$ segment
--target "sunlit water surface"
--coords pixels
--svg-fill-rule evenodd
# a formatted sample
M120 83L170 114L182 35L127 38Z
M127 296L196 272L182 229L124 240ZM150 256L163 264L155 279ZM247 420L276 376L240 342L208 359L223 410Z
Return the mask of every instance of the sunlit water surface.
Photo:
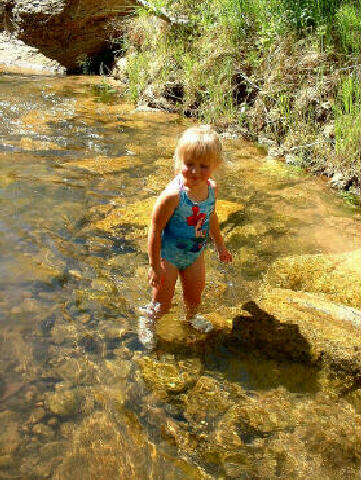
M138 307L150 301L147 280L146 229L151 202L172 176L172 157L177 135L190 124L173 114L137 112L95 78L38 78L2 75L0 79L0 246L0 323L0 424L4 427L0 437L0 478L37 479L46 478L113 479L253 478L221 461L217 451L204 454L199 439L211 434L218 417L204 406L205 411L199 426L210 425L201 435L197 433L182 402L188 386L169 385L154 391L147 379L153 363L161 368L190 368L191 386L200 377L231 392L240 387L251 398L256 391L271 391L282 386L289 392L308 398L318 391L317 373L304 366L267 360L261 353L245 351L230 342L198 345L182 328L182 301L178 288L173 311L159 326L159 347L152 353L145 352L137 336ZM213 251L207 253L208 272L203 312L221 312L255 298L267 266L281 256L353 250L357 245L357 225L352 212L323 182L276 163L265 162L262 150L241 140L225 140L225 162L217 176L221 199L229 201L232 209L221 224L236 261L229 267L219 264ZM177 424L187 431L188 438L175 442Z

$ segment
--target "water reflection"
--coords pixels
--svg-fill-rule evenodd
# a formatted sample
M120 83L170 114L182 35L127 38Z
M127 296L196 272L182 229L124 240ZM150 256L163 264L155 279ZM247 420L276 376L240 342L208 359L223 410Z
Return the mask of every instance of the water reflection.
M278 477L271 464L277 453L291 448L305 455L303 433L311 435L317 408L331 415L333 407L323 395L318 367L262 354L235 335L232 321L242 305L256 297L263 274L275 259L294 254L340 252L357 248L357 230L350 214L346 215L335 197L331 204L320 182L292 173L282 166L264 164L259 149L242 141L225 142L227 161L219 180L225 201L220 214L222 226L234 256L234 264L227 269L216 264L213 252L207 252L209 274L203 309L216 322L225 322L208 337L185 328L179 290L172 311L158 323L158 349L148 355L138 338L138 307L148 303L146 236L152 202L172 174L172 155L177 136L185 127L176 115L137 112L114 94L105 102L96 78L37 79L1 75L0 80L1 125L0 130L1 273L0 288L1 335L0 340L0 422L4 427L0 435L0 478L165 479L264 478L296 478L288 464ZM346 424L352 424L352 412L338 405L337 412ZM298 432L296 420L304 416L310 419ZM281 429L288 441L274 434ZM320 466L320 478L328 478ZM306 473L300 465L297 476ZM343 469L341 460L335 471Z

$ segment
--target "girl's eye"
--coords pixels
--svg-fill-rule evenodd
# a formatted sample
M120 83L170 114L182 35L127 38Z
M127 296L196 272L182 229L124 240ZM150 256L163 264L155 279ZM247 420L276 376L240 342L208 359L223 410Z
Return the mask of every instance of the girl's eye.
M207 169L210 167L207 165L201 165L201 168L203 169Z

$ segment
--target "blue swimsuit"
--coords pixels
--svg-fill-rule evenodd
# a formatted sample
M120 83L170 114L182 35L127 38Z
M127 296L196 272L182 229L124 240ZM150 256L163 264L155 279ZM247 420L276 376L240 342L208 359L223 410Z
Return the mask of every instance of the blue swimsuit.
M215 199L214 187L212 187L208 181L208 198L201 202L195 203L190 200L184 187L182 175L177 175L173 181L168 185L167 189L179 188L179 204L162 232L161 257L176 266L178 270L184 270L193 263L198 258L205 246L209 233L209 227L210 215L214 211Z

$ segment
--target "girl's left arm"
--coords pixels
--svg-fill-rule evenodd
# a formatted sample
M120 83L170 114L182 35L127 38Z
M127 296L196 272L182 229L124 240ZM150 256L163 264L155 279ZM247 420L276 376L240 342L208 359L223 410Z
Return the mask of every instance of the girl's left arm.
M220 231L219 223L217 214L215 208L210 217L210 235L214 242L216 249L218 253L219 260L227 263L232 261L232 256L224 244L223 236ZM215 194L215 199L217 199L218 193L218 189L216 185L214 186Z

